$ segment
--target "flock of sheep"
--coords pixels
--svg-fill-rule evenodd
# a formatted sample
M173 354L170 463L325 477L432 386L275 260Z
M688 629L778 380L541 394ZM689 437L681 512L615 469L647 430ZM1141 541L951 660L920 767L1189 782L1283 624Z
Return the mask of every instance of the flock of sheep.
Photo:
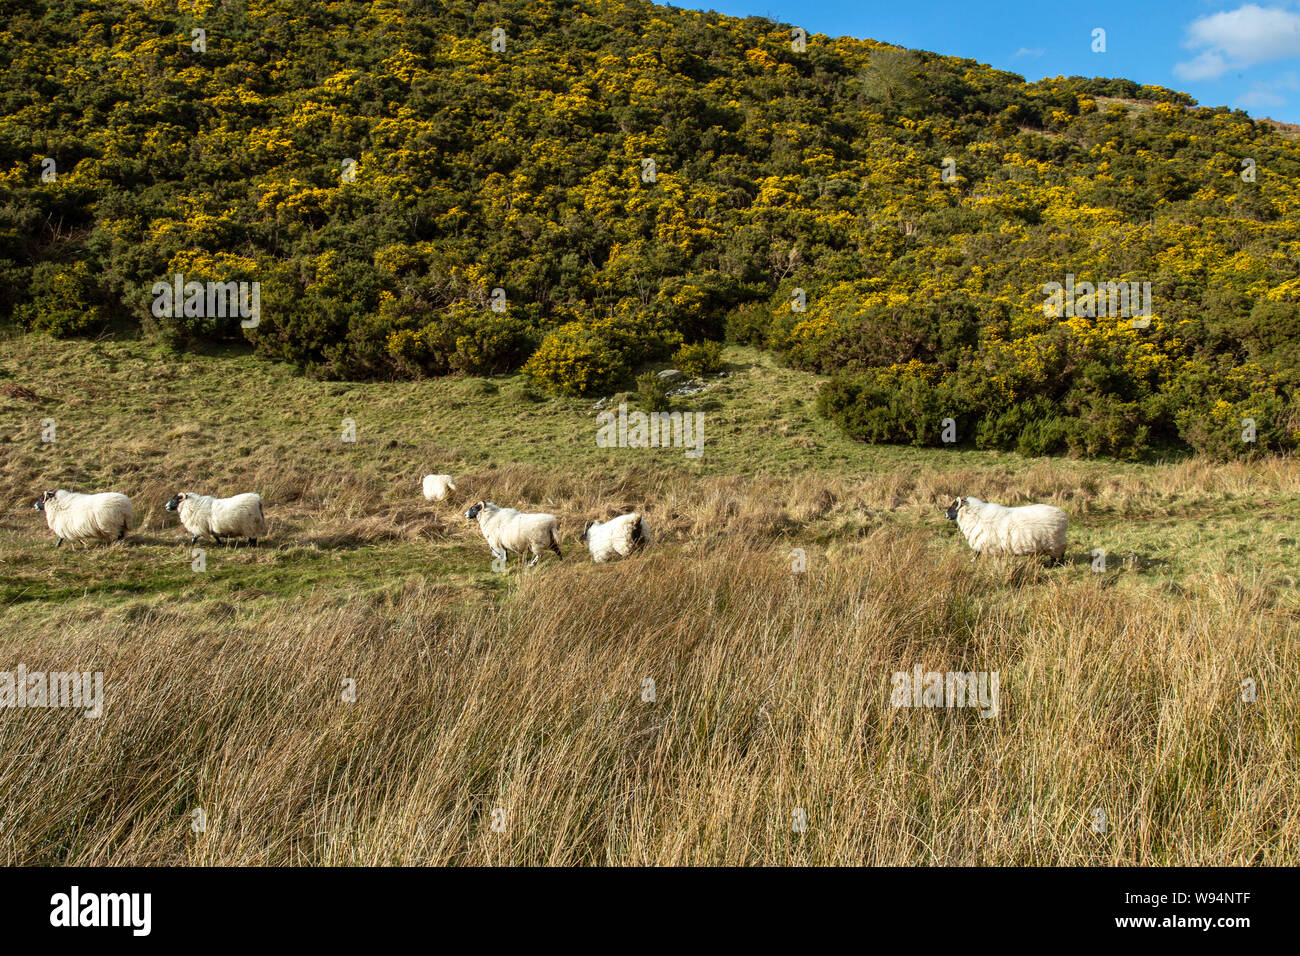
M528 567L533 566L545 551L550 550L562 559L559 543L558 518L550 513L525 513L512 508L503 508L491 502L479 500L465 512L465 519L476 521L494 557L503 560L510 554L533 555ZM635 512L617 516L605 522L591 521L585 526L582 537L595 563L599 563L627 556L651 543L648 527L643 517ZM445 500L456 487L452 475L425 475L422 483L425 499L438 501Z
M1064 556L1068 518L1063 509L1043 504L1007 507L970 497L957 498L946 510L946 517L955 522L975 554L1048 555L1058 560ZM60 546L65 539L75 542L122 540L134 524L134 509L129 497L118 493L82 494L59 489L44 492L34 505L45 517ZM206 536L221 544L224 539L246 538L253 546L267 531L261 496L251 492L224 498L181 492L166 503L166 510L177 512L182 525L192 535L191 545ZM465 519L476 521L493 555L503 561L509 554L532 555L531 568L548 549L561 557L557 516L546 513L527 513L479 500L465 512ZM626 557L652 543L645 519L636 512L586 524L581 538L596 563ZM421 480L425 499L443 502L456 488L453 476L430 474Z
M58 539L56 547L61 546L65 539L74 543L121 540L134 525L134 507L128 496L115 492L84 494L59 489L44 492L34 505L36 509L44 512L48 526ZM221 499L190 493L179 493L166 503L165 510L177 512L183 525L192 536L191 545L207 535L221 545L223 538L247 538L254 546L266 533L267 527L260 496L251 492Z
M34 506L44 512L48 526L57 538L56 548L68 539L75 543L122 540L135 523L134 507L128 496L115 492L84 494L59 489L44 492ZM202 537L210 537L220 545L224 539L246 539L253 545L266 534L267 526L261 496L249 492L222 499L182 491L166 502L165 510L176 512L194 544ZM476 520L494 556L504 558L509 554L532 555L531 567L545 550L552 550L560 556L558 521L554 515L522 512L480 500L464 514L467 519ZM648 527L640 514L631 512L604 522L590 521L584 529L583 539L596 563L627 556L651 543ZM457 488L451 475L426 475L422 482L425 499L442 502Z

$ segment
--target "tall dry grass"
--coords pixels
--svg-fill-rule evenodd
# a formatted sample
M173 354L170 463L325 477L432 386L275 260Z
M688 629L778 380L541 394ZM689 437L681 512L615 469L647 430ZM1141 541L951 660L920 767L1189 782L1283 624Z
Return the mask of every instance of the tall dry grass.
M1293 864L1298 860L1296 614L1265 585L1237 578L1210 579L1202 594L1166 601L1017 562L974 564L927 532L882 527L831 551L810 551L807 572L793 573L786 549L736 533L690 551L661 549L620 564L552 563L513 577L505 599L476 598L435 583L414 583L398 596L360 600L329 593L252 618L227 604L83 619L73 613L0 639L0 656L31 668L103 670L107 709L97 721L65 711L13 710L0 723L0 851L8 864ZM969 709L900 710L889 706L891 674L920 663L926 670L1000 672L1000 715L985 720ZM755 504L718 483L704 511L730 512L733 530L800 503ZM703 507L679 508L669 493L659 507L686 525ZM932 491L875 486L871 503ZM1259 700L1243 702L1239 682L1255 678ZM356 702L343 701L344 680L355 680ZM619 489L589 489L613 506ZM194 810L206 813L206 831L194 832ZM1092 829L1098 808L1107 815L1104 833ZM803 833L791 827L797 809L808 819Z

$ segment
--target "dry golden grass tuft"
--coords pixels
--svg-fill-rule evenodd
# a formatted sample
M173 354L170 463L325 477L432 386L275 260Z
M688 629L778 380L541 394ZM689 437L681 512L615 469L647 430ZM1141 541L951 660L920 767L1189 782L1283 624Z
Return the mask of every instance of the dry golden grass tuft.
M881 529L794 574L785 551L732 541L688 555L659 550L613 566L564 561L513 577L503 600L468 600L456 589L413 579L399 594L360 600L326 594L251 619L233 606L62 621L0 638L3 658L60 670L70 659L106 675L105 715L96 721L56 710L11 711L0 724L0 745L15 758L0 765L0 831L7 864L1200 864L1295 863L1300 843L1295 780L1300 705L1288 687L1297 667L1296 614L1263 589L1232 581L1195 600L1160 605L1078 575L1068 580L1010 561L977 565L923 533ZM986 720L970 709L913 710L889 706L892 673L923 669L1000 672L1000 713ZM1239 686L1248 676L1259 684L1259 700L1244 703ZM1096 809L1106 813L1105 833L1093 832ZM346 680L355 681L356 702L342 700ZM206 814L206 831L194 832L194 810ZM808 819L804 833L792 829L796 809Z

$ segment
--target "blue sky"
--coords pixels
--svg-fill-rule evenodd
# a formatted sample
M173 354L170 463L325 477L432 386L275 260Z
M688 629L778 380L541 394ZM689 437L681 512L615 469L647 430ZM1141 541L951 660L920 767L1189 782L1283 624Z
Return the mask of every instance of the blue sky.
M733 16L758 15L804 27L810 34L847 35L974 59L1036 80L1047 76L1068 75L1119 77L1185 91L1203 105L1236 107L1256 116L1300 124L1300 0L1262 0L1245 3L1235 0L1094 0L1080 3L1067 0L857 0L717 0L711 3L677 2L673 6L710 9ZM1105 29L1106 52L1092 52L1094 28Z

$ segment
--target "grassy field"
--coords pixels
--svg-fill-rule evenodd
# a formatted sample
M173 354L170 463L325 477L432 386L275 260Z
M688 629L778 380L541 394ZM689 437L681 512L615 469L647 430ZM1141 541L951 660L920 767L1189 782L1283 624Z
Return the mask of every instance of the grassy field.
M750 350L730 349L728 373L678 407L705 413L705 454L695 461L678 449L597 448L593 401L541 399L519 378L357 384L316 382L244 354L170 355L142 342L60 343L19 335L0 341L0 669L104 671L105 715L93 721L63 709L0 710L0 859L10 863L531 863L1294 864L1300 860L1296 807L1300 706L1290 687L1300 659L1300 465L1293 460L1136 464L859 445L812 412L817 380ZM1049 568L1033 560L975 561L940 509L955 495L1061 505L1072 517L1067 561ZM177 491L262 493L272 530L261 548L205 546L207 571L193 572L188 539L162 504ZM58 549L33 500L52 487L130 494L141 527L122 545ZM500 574L464 507L478 498L559 515L566 558ZM891 676L919 665L933 671L998 671L1000 712L890 706ZM657 545L632 561L594 567L576 539L585 521L636 508L647 514ZM455 500L426 504L417 483L428 470L457 475ZM342 442L343 419L356 422L356 442ZM1094 549L1107 551L1107 571L1094 572ZM41 441L44 419L54 419L56 441ZM1257 700L1242 700L1244 679L1256 681Z

